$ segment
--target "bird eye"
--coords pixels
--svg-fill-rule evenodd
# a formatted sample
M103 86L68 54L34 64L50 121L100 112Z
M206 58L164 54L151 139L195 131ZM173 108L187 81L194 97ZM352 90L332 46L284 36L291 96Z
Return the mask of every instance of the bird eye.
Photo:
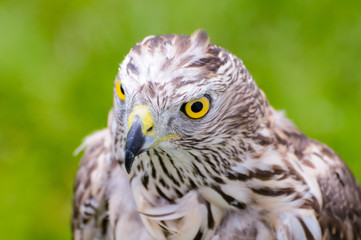
M181 108L181 111L187 115L189 117L193 119L197 119L201 118L207 114L210 106L210 99L208 95L206 95L200 98L183 104Z
M125 99L125 94L121 84L120 79L118 79L116 83L116 91L119 98L124 101Z

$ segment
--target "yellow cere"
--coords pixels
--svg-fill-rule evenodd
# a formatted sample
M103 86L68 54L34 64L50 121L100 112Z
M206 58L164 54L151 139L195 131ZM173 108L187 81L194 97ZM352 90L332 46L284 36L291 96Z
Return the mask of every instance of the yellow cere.
M116 83L116 91L119 98L124 101L125 99L125 95L122 89L121 83L119 78Z
M198 119L206 115L209 109L210 105L209 101L207 97L204 96L200 98L189 102L185 105L185 112L187 116L193 119Z
M154 122L151 115L149 108L145 105L144 104L140 105L137 105L133 110L129 116L128 119L128 131L135 120L135 118L137 115L140 119L142 123L142 130L144 135L147 136L153 137L154 135L154 130L148 131L146 130L153 128L154 126Z

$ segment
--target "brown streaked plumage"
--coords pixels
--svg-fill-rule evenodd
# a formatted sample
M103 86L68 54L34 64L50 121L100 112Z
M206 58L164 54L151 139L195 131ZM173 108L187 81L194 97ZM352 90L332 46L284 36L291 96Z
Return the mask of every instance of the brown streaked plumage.
M309 138L300 132L283 114L273 109L246 69L242 61L222 48L210 43L206 31L197 31L192 36L172 35L150 36L134 46L121 65L114 86L114 106L109 115L108 128L89 136L81 147L85 152L77 174L74 190L73 239L224 239L361 239L361 190L359 184L341 158L325 145Z

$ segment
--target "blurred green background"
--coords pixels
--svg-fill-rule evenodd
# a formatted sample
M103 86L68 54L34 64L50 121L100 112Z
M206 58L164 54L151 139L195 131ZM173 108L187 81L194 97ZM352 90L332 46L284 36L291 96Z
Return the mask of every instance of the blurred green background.
M198 28L207 29L212 41L234 53L242 59L275 108L286 110L288 116L309 136L326 143L338 152L348 164L356 176L361 180L361 161L359 157L361 148L361 37L361 2L357 0L335 1L329 0L265 1L241 0L203 1L184 0L180 1L119 1L113 0L67 1L59 0L7 1L1 0L0 5L0 215L0 239L69 239L72 187L80 156L73 157L72 153L83 137L95 130L106 126L107 114L112 104L112 92L113 82L119 64L132 46L146 36L169 33L190 34Z

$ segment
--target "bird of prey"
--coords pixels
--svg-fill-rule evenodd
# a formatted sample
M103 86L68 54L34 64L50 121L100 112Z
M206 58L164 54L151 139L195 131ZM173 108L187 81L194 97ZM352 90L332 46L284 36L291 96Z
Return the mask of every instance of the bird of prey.
M200 30L189 36L173 34L147 37L132 48L121 64L114 83L113 107L108 116L108 127L87 137L81 147L85 152L77 172L74 189L72 227L74 240L97 239L210 239L214 240L233 239L361 239L361 190L359 184L341 158L326 145L309 138L299 131L284 115L273 108L240 59L224 49L209 42L206 31Z

